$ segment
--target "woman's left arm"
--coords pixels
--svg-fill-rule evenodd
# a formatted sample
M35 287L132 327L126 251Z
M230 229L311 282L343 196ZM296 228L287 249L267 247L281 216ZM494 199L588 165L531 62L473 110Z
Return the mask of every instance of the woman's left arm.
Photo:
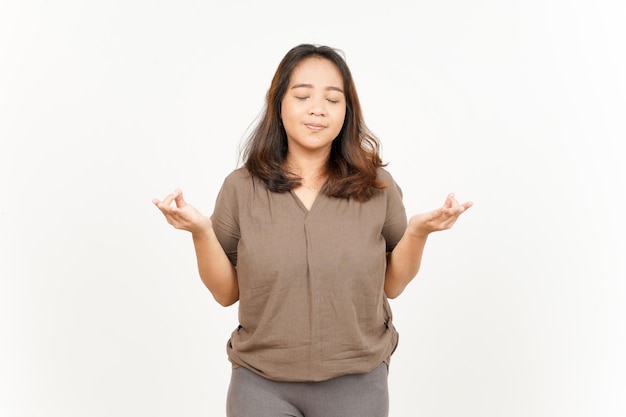
M455 199L454 194L449 194L443 206L435 210L413 216L410 220L403 236L393 250L387 257L387 264L384 288L387 298L395 298L400 295L409 283L417 274L420 267L423 251L429 234L433 232L450 229L462 213L473 205L472 201L461 204Z

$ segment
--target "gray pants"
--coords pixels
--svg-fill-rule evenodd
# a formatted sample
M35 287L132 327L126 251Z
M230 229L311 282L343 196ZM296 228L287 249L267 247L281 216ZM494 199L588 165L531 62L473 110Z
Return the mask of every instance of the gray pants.
M227 417L387 417L389 406L387 365L383 363L369 373L343 376L320 382L279 382L266 379L242 367L233 369L227 399Z

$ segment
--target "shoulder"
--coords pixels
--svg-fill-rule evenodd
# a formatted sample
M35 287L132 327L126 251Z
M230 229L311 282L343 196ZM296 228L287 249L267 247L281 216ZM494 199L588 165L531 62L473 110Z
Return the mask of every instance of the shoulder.
M245 167L240 168L236 169L226 176L224 180L223 188L237 188L244 187L250 185L253 181L253 177Z
M377 180L384 184L388 187L391 185L395 184L395 182L392 176L389 171L388 171L384 168L381 167L377 168Z
M250 180L252 177L248 170L244 167L241 167L236 169L226 176L225 182L226 181L233 182Z
M384 168L380 167L377 170L377 181L383 184L386 191L393 190L397 190L401 192L400 188L389 171Z
M223 181L222 185L218 194L218 201L227 204L233 204L240 198L237 196L241 195L241 191L246 189L252 181L252 179L247 169L243 168L238 168L227 175Z
M254 196L266 189L264 182L251 174L247 168L242 167L237 169L236 169L226 176L221 187L220 194L224 196L224 198L232 199L234 201L244 202L250 199L254 198Z
M403 207L403 192L400 186L396 182L390 172L385 169L381 167L377 169L377 181L382 184L384 188L379 191L384 197L388 205Z

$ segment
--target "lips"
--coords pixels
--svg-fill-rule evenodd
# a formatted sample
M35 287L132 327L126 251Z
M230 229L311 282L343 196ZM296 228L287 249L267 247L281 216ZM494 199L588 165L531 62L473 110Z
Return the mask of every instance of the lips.
M324 125L315 123L305 123L305 125L309 130L314 131L320 131L326 128Z

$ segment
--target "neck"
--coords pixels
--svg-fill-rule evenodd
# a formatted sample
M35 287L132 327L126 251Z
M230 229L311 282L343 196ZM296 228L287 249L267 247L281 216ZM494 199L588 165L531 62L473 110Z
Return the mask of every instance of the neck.
M286 164L289 170L294 174L304 179L314 179L324 177L326 173L326 167L328 159L328 155L315 155L299 156L289 152L286 159Z
M328 156L320 157L314 157L309 155L306 157L299 157L299 158L292 154L287 154L286 164L289 171L300 178L302 187L312 192L316 193L320 191L327 179L326 171L326 167Z

